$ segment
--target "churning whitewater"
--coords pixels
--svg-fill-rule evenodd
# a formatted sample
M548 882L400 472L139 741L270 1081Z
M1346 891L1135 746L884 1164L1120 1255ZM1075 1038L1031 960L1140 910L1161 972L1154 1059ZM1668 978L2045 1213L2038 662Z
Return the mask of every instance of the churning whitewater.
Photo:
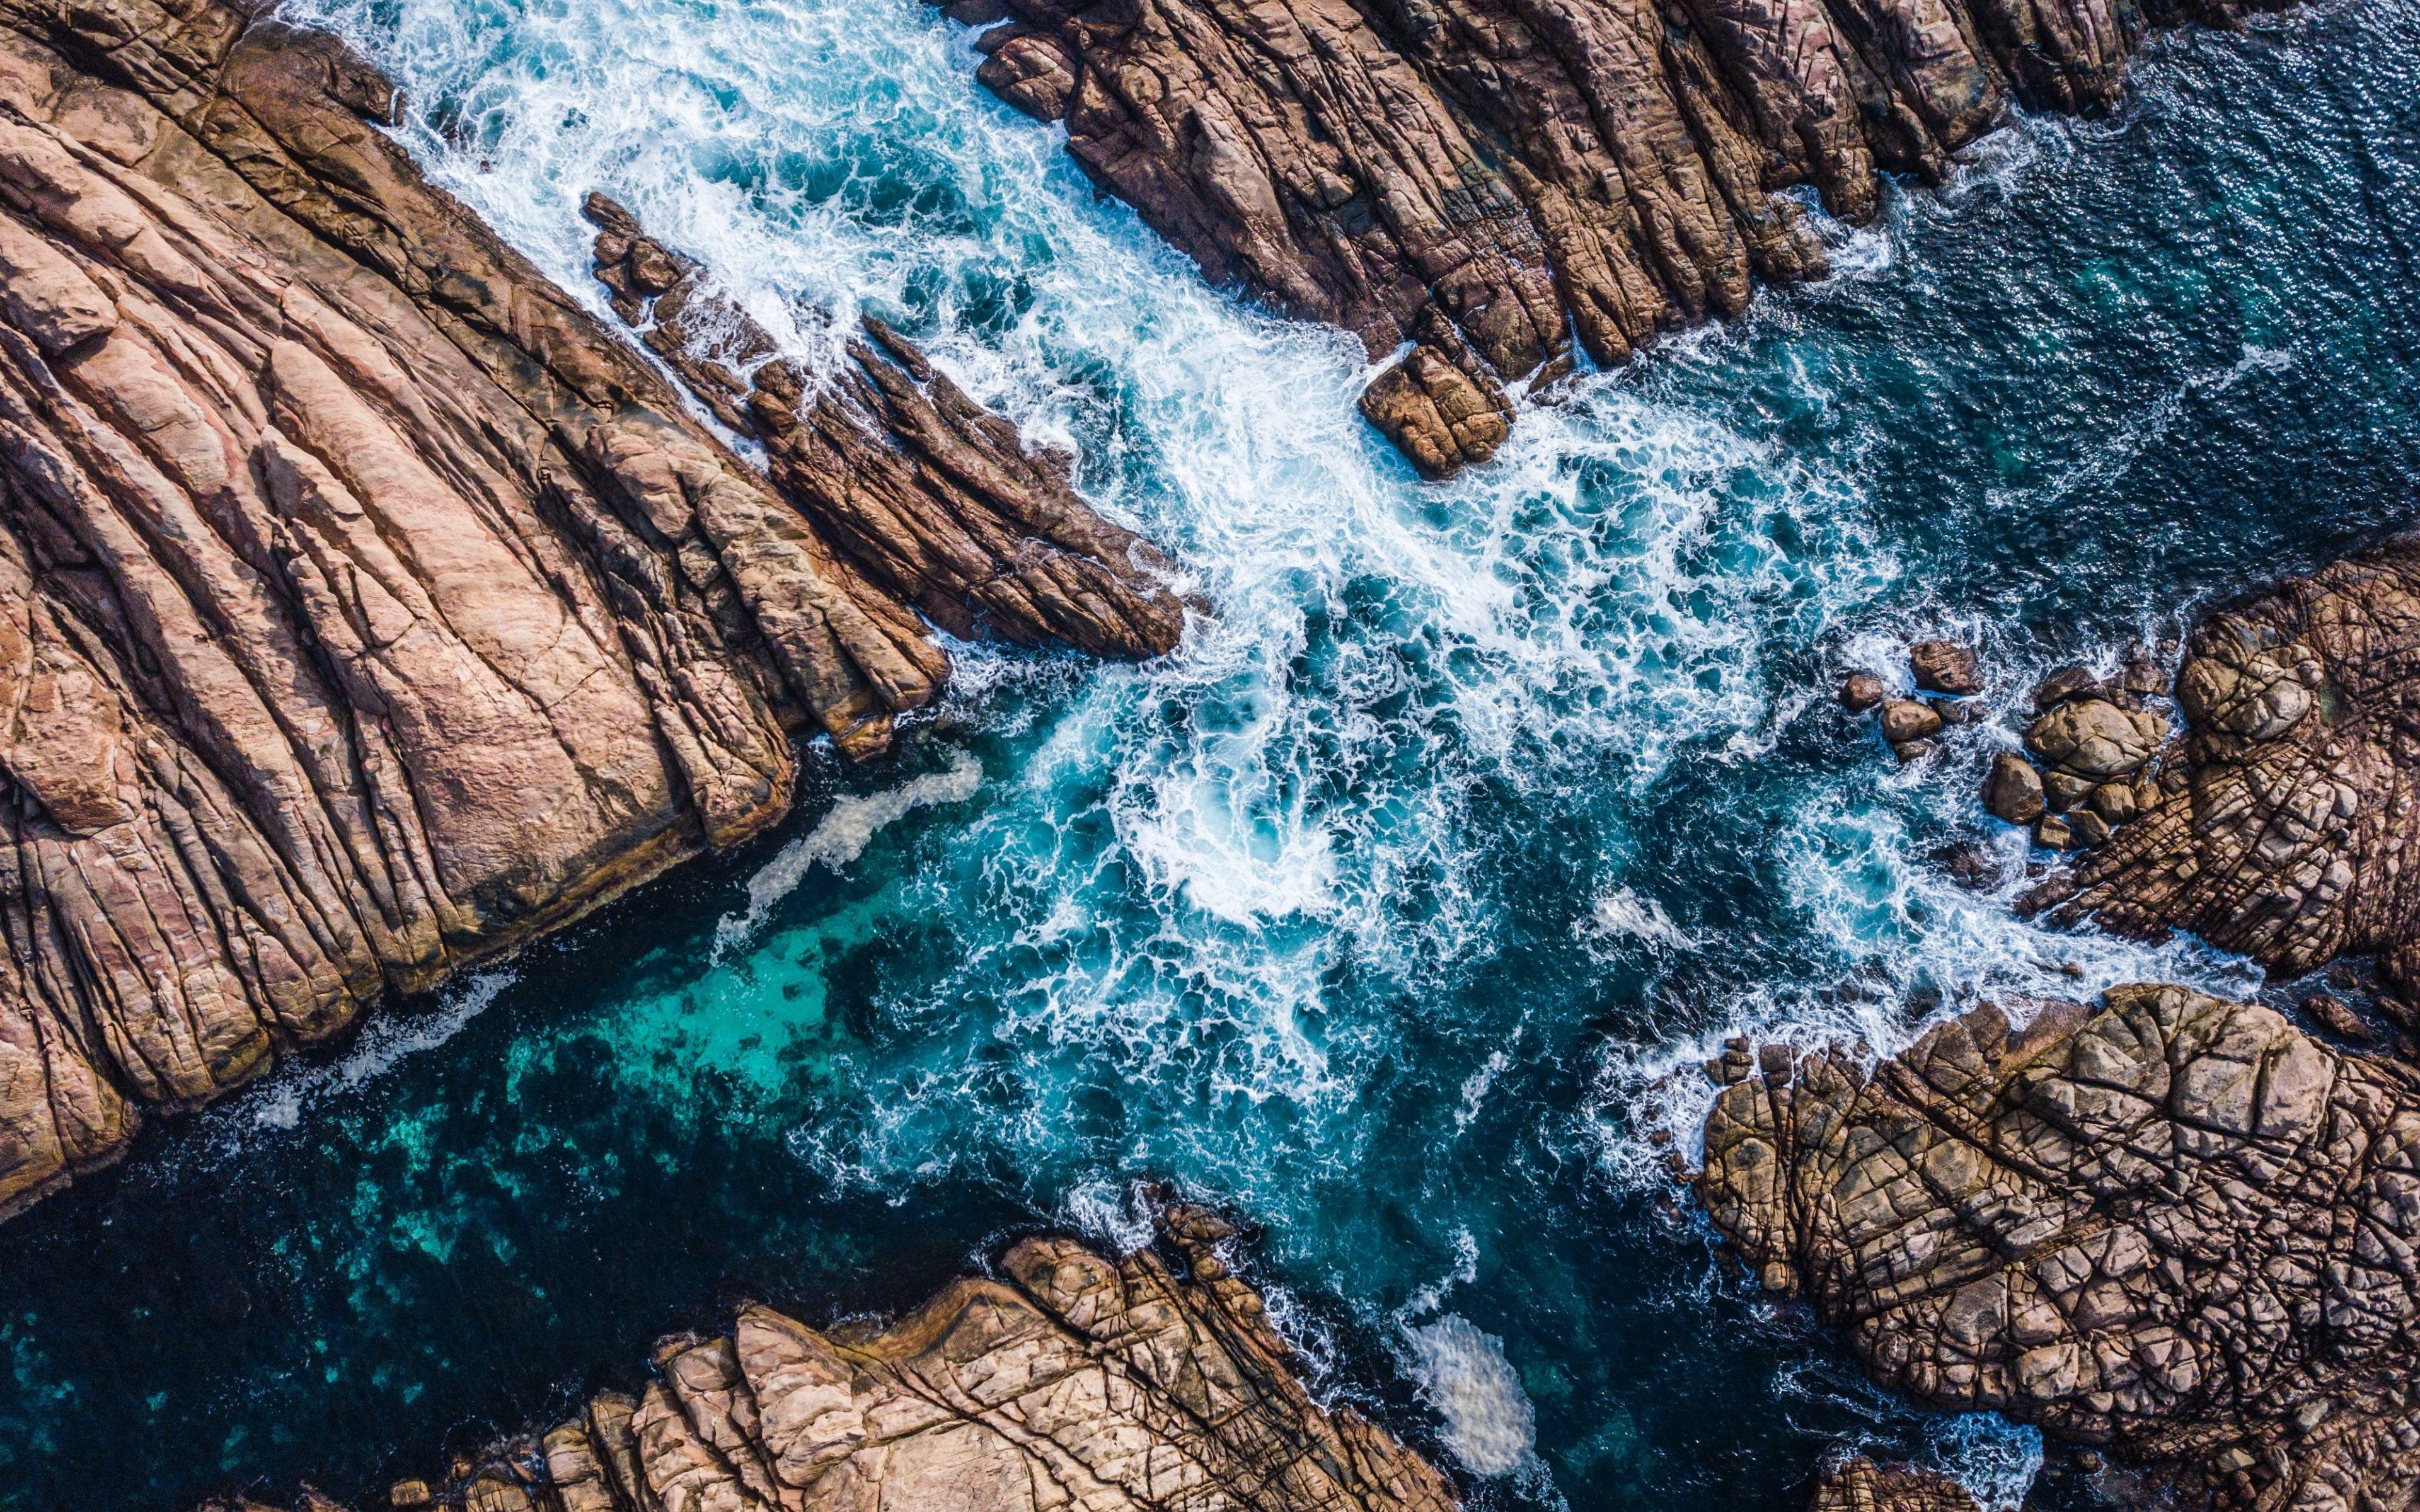
M1990 1506L2014 1507L2042 1460L2038 1437L1992 1418L1937 1421L1871 1392L1841 1353L1713 1264L1704 1225L1668 1188L1668 1141L1693 1139L1713 1090L1687 1071L1733 1033L1896 1047L1941 1013L2151 978L2245 993L2258 973L2182 939L2154 949L2019 922L2026 838L1977 813L1975 789L2002 727L1906 769L1830 693L1852 669L1905 686L1908 641L1950 633L1979 646L1998 715L2047 667L2173 636L2196 603L2329 556L2407 510L2419 456L2409 300L2420 161L2410 120L2420 4L2375 0L2157 44L2115 121L2017 120L1936 192L1900 188L1873 228L1825 226L1835 274L1532 403L1494 463L1424 485L1353 408L1372 372L1356 339L1249 308L1090 188L1059 138L970 85L972 34L913 0L294 0L285 15L344 34L406 90L402 140L430 173L610 325L579 206L601 189L711 275L810 369L830 374L863 311L897 323L974 397L1074 457L1085 496L1166 548L1206 615L1174 655L1140 668L963 645L948 703L869 771L812 752L786 831L662 883L328 1067L303 1067L153 1138L124 1170L1 1231L0 1508L161 1504L305 1467L367 1489L413 1447L540 1419L665 1330L752 1295L823 1319L919 1298L1005 1227L1043 1217L1140 1243L1132 1182L1163 1180L1265 1227L1261 1282L1326 1395L1367 1394L1498 1507L1717 1507L1778 1503L1841 1440L1953 1471ZM139 1302L116 1332L72 1301L97 1265Z

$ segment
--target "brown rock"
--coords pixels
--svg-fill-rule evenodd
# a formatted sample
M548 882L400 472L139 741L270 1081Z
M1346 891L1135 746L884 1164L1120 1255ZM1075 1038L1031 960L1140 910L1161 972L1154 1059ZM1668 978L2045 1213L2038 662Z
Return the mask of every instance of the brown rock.
M2402 1506L2420 1491L2420 1420L2409 1399L2420 1282L2401 1259L2420 1227L2410 1161L2420 1145L2420 1088L2399 1065L2335 1052L2259 1005L2226 1002L2172 986L2113 988L2100 1008L2044 1004L2022 1034L1988 1005L1935 1029L1904 1054L1875 1065L1853 1051L1791 1058L1788 1072L1722 1090L1707 1123L1701 1192L1716 1225L1753 1267L1782 1258L1797 1268L1808 1302L1881 1384L1944 1412L1992 1410L2175 1478L2180 1506Z
M852 758L884 750L895 715L931 702L948 670L923 622L959 579L875 573L698 424L656 372L419 173L386 134L394 91L345 46L216 0L69 7L0 1L0 894L10 943L0 967L0 1217L117 1155L145 1108L196 1105L262 1072L282 1051L326 1041L391 992L416 992L590 910L701 850L746 841L786 814L796 782L792 735L824 733ZM1001 601L1044 579L1063 590L1037 619L1081 645L1175 638L1164 595L1140 635L1128 592L1146 548L1072 509L995 424L934 380L895 378L896 394L869 378L860 442L971 498L1018 515L1003 552L963 562ZM673 301L692 270L626 227L617 301Z
M964 1278L891 1324L857 1320L822 1333L759 1305L743 1308L731 1333L669 1347L639 1403L611 1392L509 1461L540 1470L527 1489L506 1469L460 1467L462 1505L502 1512L543 1504L572 1512L861 1512L874 1508L1029 1512L1073 1506L1109 1512L1235 1506L1269 1512L1450 1512L1459 1504L1448 1481L1348 1404L1323 1409L1302 1387L1257 1292L1230 1274L1216 1249L1233 1231L1208 1211L1177 1206L1161 1215L1161 1245L1114 1261L1063 1237L1026 1238L998 1259L998 1279Z
M2155 714L2128 712L2112 703L2096 699L2061 703L2035 721L2024 733L2025 748L2055 769L2096 785L2132 775L2149 761L2167 733L2166 722Z
M679 279L621 312L723 424L765 445L781 492L858 573L959 638L992 636L1023 644L1063 643L1097 655L1142 659L1173 650L1182 637L1186 607L1165 583L1170 566L1152 545L1099 515L1075 492L1064 457L1029 452L1013 424L974 404L908 339L876 317L864 318L869 341L849 344L854 368L813 391L787 360L766 361L775 345L761 327L711 285L703 265L681 259ZM644 285L636 260L650 246L634 217L606 195L591 193L583 210L597 227L598 278L613 290Z
M1217 282L1359 334L1373 360L1413 338L1423 310L1441 311L1496 376L1516 381L1581 346L1600 363L1619 363L1656 332L1744 309L1753 275L1787 283L1823 275L1822 246L1779 189L1813 183L1833 213L1858 223L1873 214L1885 171L1939 178L1951 154L1996 120L2011 99L2036 108L2092 112L2111 107L2146 18L2108 0L2041 8L2000 0L1925 0L1897 8L1828 8L1807 0L1706 0L1685 7L1509 3L1501 0L1007 0L1017 23L986 36L978 78L1022 111L1065 123L1068 149L1101 189L1125 201ZM1430 359L1363 408L1398 440L1425 444L1424 470L1452 456L1408 394L1448 380ZM2237 0L2216 0L2195 13L2225 19Z
M2068 819L2052 813L2041 818L2035 826L2034 844L2043 848L2060 850L2071 848L2076 843L2074 832Z
M1933 755L1938 748L1936 742L1927 739L1916 740L1893 742L1891 748L1897 760L1902 764L1911 764Z
M2079 665L2072 665L2052 671L2037 684L2031 694L2032 704L2038 715L2047 714L2061 703L2093 695L2100 690L2100 680L2089 669Z
M1861 672L1849 674L1843 681L1838 691L1838 700L1842 706L1852 712L1863 712L1880 705L1887 696L1887 690L1880 679L1870 674Z
M2085 800L2088 810L2113 827L2132 821L2137 814L2136 784L2121 781L2102 784L2091 791Z
M2365 1043L2374 1041L2377 1037L2368 1025L2343 1000L2332 995L2321 993L2306 996L2299 1006L2304 1016L2329 1032L2354 1042Z
M2042 818L2045 811L2042 782L2037 770L2018 753L2005 750L1996 753L1987 775L1981 795L1987 812L2007 823L2027 825Z
M1916 643L1909 648L1908 660L1917 687L1930 691L1965 697L1982 691L1980 670L1974 651L1952 640L1933 640Z
M1512 409L1497 380L1446 321L1425 320L1422 341L1371 383L1358 401L1362 414L1405 455L1425 478L1441 479L1451 476L1465 465L1487 461L1508 434Z
M416 1479L407 1479L395 1482L388 1491L389 1505L397 1509L418 1508L428 1505L433 1499L427 1482Z
M2420 831L2412 813L2420 752L2404 731L2412 652L2420 632L2420 545L2404 538L2350 558L2250 602L2211 614L2194 631L2177 687L2186 734L2162 764L2162 801L2027 906L2065 924L2091 916L2110 931L2139 935L2181 929L2254 958L2282 979L2304 975L2341 953L2392 953L2413 945L2420 906Z
M1919 700L1889 700L1883 704L1881 716L1881 727L1885 739L1895 745L1928 739L1939 733L1944 727L1944 719L1931 705Z
M1972 1496L1958 1483L1943 1475L1904 1465L1880 1465L1861 1455L1838 1464L1823 1468L1808 1512L1980 1512Z

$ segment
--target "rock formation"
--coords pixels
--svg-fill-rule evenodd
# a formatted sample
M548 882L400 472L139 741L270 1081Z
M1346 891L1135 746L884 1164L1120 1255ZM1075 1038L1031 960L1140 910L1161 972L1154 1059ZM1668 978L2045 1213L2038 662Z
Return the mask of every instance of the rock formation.
M1504 381L1563 367L1575 339L1598 363L1617 363L1655 332L1745 308L1752 276L1785 282L1822 276L1824 255L1784 189L1811 184L1833 214L1855 224L1874 213L1883 171L1939 179L1949 154L1993 125L2009 101L2070 112L2104 111L2118 100L2124 62L2150 27L2190 13L2223 22L2239 5L2084 0L936 0L973 24L1014 18L981 37L981 82L1020 111L1066 125L1069 149L1090 177L1199 263L1210 279L1359 334L1373 360L1418 341L1364 410L1432 473L1492 453L1491 424L1458 424L1448 407L1477 418L1493 392L1427 333L1433 311Z
M1881 1383L1946 1411L1992 1410L2172 1475L2187 1496L2227 1508L2356 1509L2406 1506L2420 1489L2420 1076L2401 1063L2336 1052L2261 1006L2223 1001L2175 986L2113 988L2100 1009L2047 1003L2022 1033L1988 1005L1941 1026L1901 1056L1871 1065L1854 1052L1732 1048L1715 1069L1725 1083L1706 1126L1701 1194L1714 1221L1773 1292L1803 1295Z
M2134 783L2141 817L2028 898L2025 906L2065 923L2090 916L2113 931L2145 934L2180 928L2257 960L2276 977L2301 976L2339 954L2380 952L2406 990L2420 983L2420 543L2399 539L2208 615L2192 636L2175 687L2186 735L2163 762L2157 784Z
M931 702L948 671L916 609L957 629L979 627L945 607L963 585L987 609L1022 592L1043 610L1014 632L1137 654L1172 640L1166 604L1086 576L1108 559L1144 560L1132 539L1083 514L1056 474L937 378L899 378L859 420L900 436L883 477L991 466L1053 509L1046 548L982 535L1009 566L970 565L954 544L903 532L876 564L831 520L807 517L686 413L673 387L415 170L373 124L394 109L387 83L329 38L301 34L219 0L0 0L0 1216L120 1150L143 1108L197 1104L260 1072L277 1049L325 1041L388 991L409 992L571 918L704 848L745 841L784 814L796 781L791 730L827 733L852 758L885 749L894 716Z
M1146 657L1172 651L1183 635L1184 607L1164 584L1169 566L1154 547L1097 515L1072 489L1065 458L1028 453L1013 425L975 405L898 332L870 316L863 322L876 346L852 341L847 350L858 369L823 385L783 358L760 325L714 289L697 266L648 238L629 212L601 194L591 194L585 211L597 227L597 268L615 307L726 425L764 444L782 492L870 579L960 638L989 634L1028 645L1060 641L1103 656Z
M398 1483L389 1504L502 1512L863 1512L877 1508L1019 1512L1079 1506L1093 1512L1452 1512L1458 1501L1440 1473L1349 1407L1321 1410L1289 1370L1290 1350L1267 1321L1259 1295L1231 1274L1218 1249L1233 1231L1210 1211L1180 1205L1160 1220L1168 1256L1149 1249L1114 1262L1066 1238L1024 1239L999 1259L1000 1279L962 1278L899 1320L815 1331L764 1306L744 1306L726 1335L677 1335L656 1346L654 1381L637 1399L608 1391L552 1431L461 1460L443 1480Z
M1808 1512L1978 1512L1974 1497L1957 1483L1937 1473L1903 1465L1881 1465L1862 1456L1823 1468Z

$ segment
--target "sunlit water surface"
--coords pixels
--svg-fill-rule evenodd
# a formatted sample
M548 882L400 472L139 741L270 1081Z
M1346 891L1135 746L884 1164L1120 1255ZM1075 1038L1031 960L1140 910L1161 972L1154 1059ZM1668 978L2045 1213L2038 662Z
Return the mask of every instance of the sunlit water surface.
M1833 235L1836 275L1525 411L1503 455L1448 486L1423 486L1353 414L1367 370L1350 338L1267 317L1216 291L1069 165L1058 138L974 88L970 34L908 0L306 0L408 88L407 141L437 177L592 305L580 198L602 187L712 269L802 356L827 367L861 309L901 322L977 396L1079 456L1087 493L1168 547L1218 617L1144 669L961 646L952 701L886 764L844 771L820 748L784 834L684 872L546 946L211 1111L149 1131L125 1164L0 1232L0 1508L178 1508L225 1489L358 1496L632 1375L651 1337L761 1296L814 1319L908 1304L1017 1228L1048 1223L1137 1242L1136 1179L1166 1179L1264 1226L1254 1262L1323 1392L1368 1400L1495 1507L1715 1508L1795 1504L1824 1449L1859 1436L2012 1501L2040 1461L2039 1441L1994 1419L1929 1419L1864 1389L1839 1352L1715 1265L1702 1223L1669 1196L1652 1127L1689 1132L1703 1085L1654 1083L1740 1028L1900 1043L1923 1019L1989 994L2081 993L2147 975L2242 990L2241 966L2200 950L2039 933L2011 917L2023 841L1978 818L1970 797L1998 727L1909 772L1826 696L1845 665L1895 672L1906 640L1941 630L1980 641L2003 711L2046 666L2171 632L2195 603L2327 557L2408 517L2415 476L2420 4L2370 0L2157 44L2118 121L2029 120L1989 141L1947 193L1896 194L1883 224ZM1962 891L1941 858L1967 843L2010 863L1999 892Z

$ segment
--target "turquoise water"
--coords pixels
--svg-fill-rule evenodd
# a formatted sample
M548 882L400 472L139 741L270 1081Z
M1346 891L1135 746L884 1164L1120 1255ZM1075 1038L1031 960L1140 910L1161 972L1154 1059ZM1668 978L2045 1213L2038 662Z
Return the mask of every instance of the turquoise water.
M1843 666L1892 669L1906 640L1942 630L1979 639L2004 707L2046 666L2176 630L2180 612L2408 520L2419 473L2420 4L2373 0L2157 44L2118 121L2029 120L1989 141L1947 193L1897 194L1883 225L1832 235L1837 275L1526 410L1499 460L1445 486L1420 485L1352 412L1367 370L1352 339L1267 317L1214 290L1066 163L1056 137L975 89L969 34L908 0L308 3L403 82L421 161L579 296L592 300L579 198L603 187L715 272L800 355L823 364L861 307L901 322L978 397L1080 455L1089 496L1166 545L1218 617L1146 669L962 646L952 701L873 770L810 750L800 811L782 835L706 863L222 1107L148 1131L127 1164L0 1231L0 1506L178 1507L220 1489L358 1496L632 1374L650 1338L759 1296L815 1319L907 1304L1018 1228L1047 1223L1135 1242L1137 1180L1169 1180L1260 1225L1256 1265L1324 1392L1369 1402L1494 1507L1718 1507L1796 1503L1819 1454L1846 1436L1947 1466L1998 1501L2024 1487L2040 1447L2006 1423L1923 1417L1867 1391L1836 1350L1716 1269L1703 1227L1661 1181L1655 1129L1688 1134L1702 1092L1660 1077L1737 1029L1900 1042L1929 1015L1988 992L2078 992L2149 974L2243 989L2242 964L2202 951L2035 932L2009 913L2022 855L1969 801L1997 731L1906 772L1827 696ZM1996 892L1962 889L1945 862L1962 844L2007 863Z

